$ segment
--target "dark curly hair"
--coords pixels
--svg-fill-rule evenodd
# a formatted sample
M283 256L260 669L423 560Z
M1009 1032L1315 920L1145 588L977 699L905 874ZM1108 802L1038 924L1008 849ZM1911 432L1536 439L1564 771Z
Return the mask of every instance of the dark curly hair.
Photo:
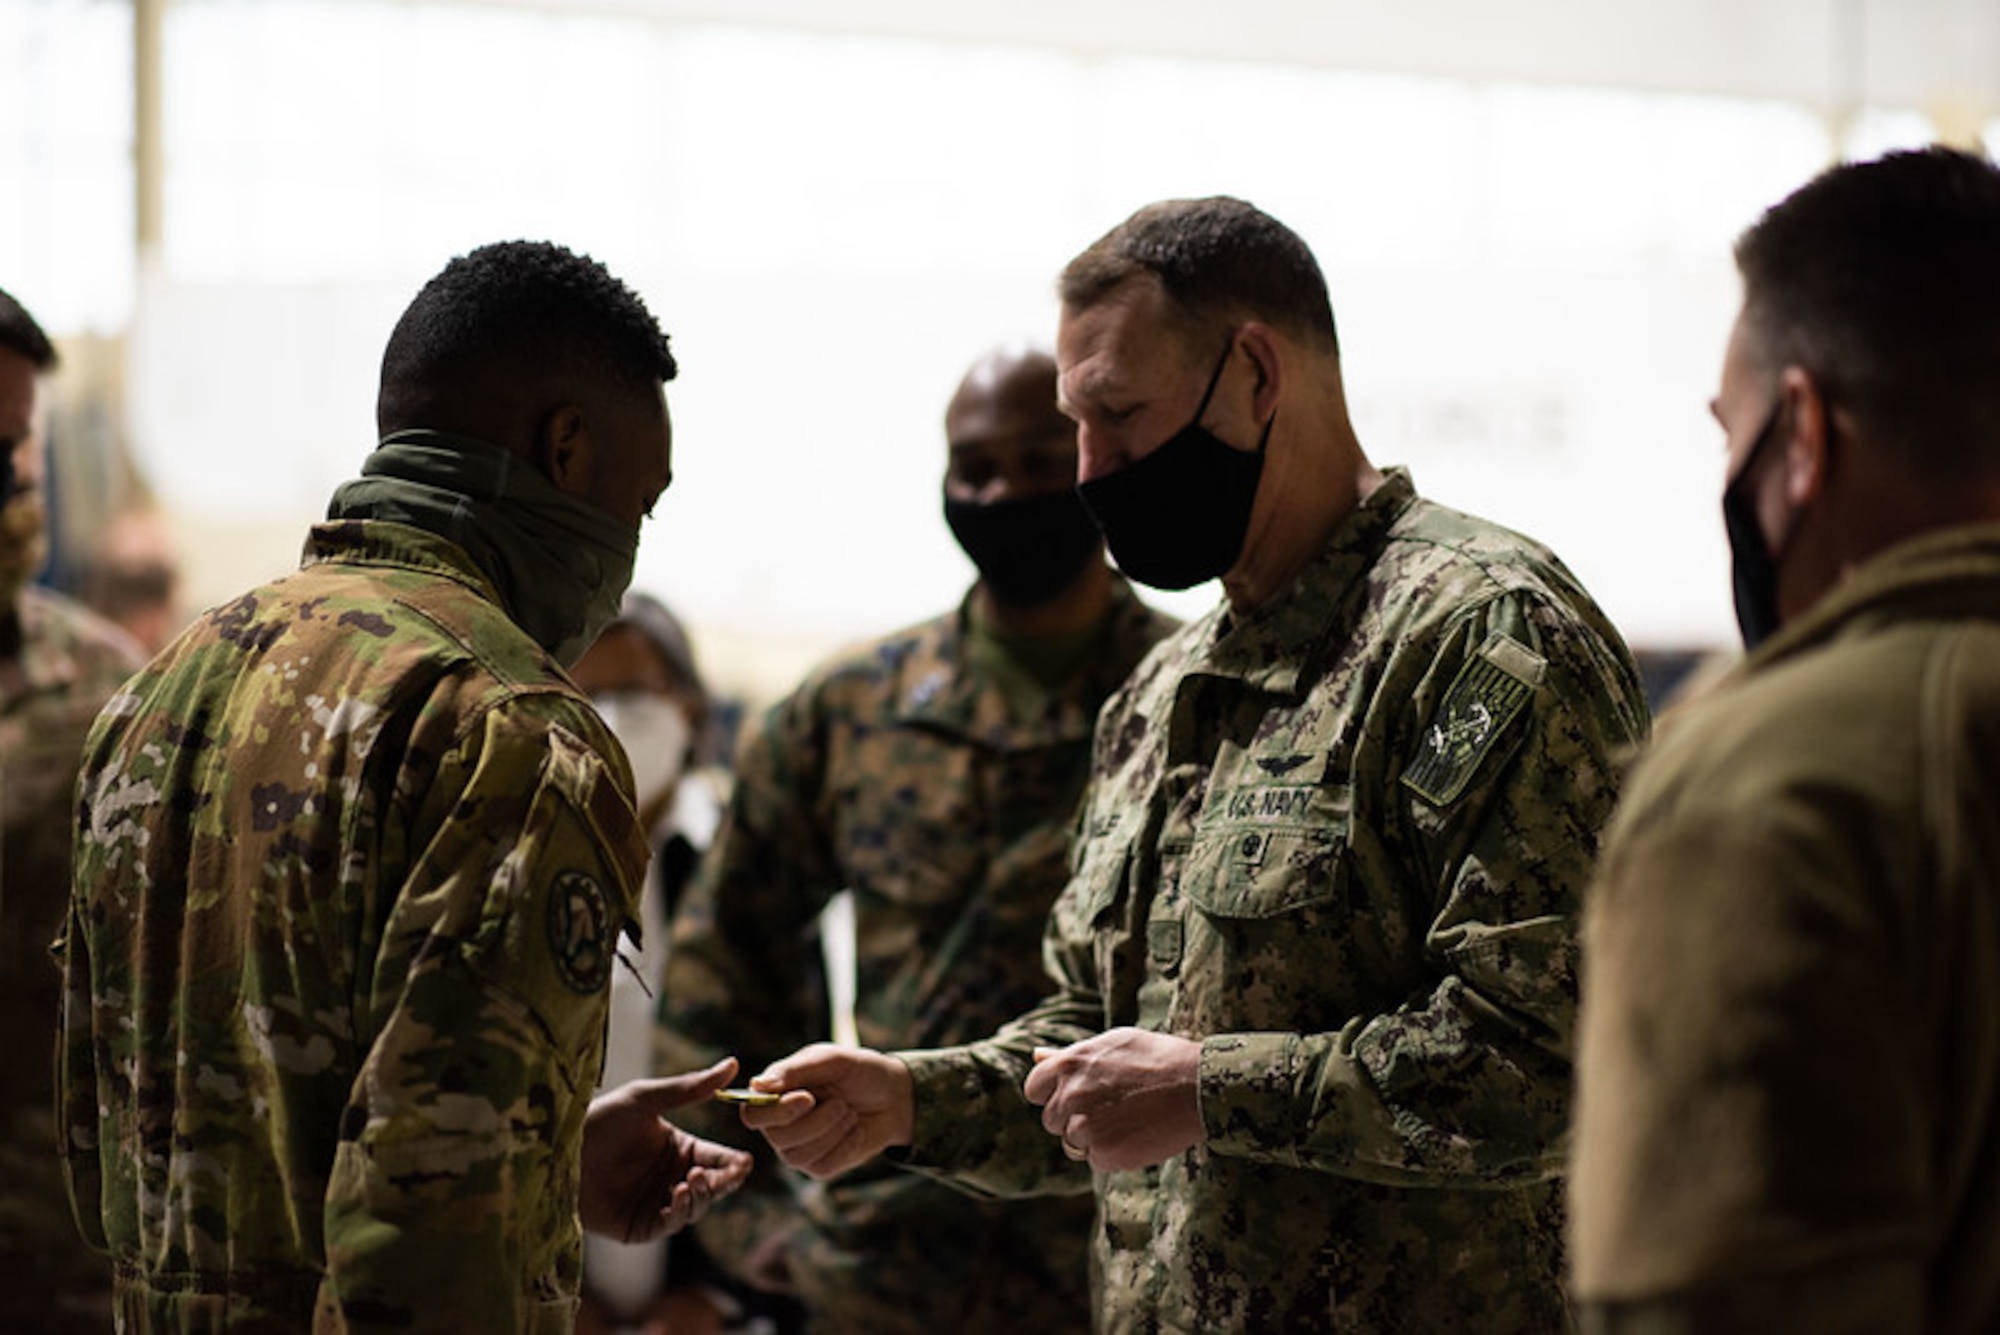
M378 413L384 431L425 423L405 419L420 406L450 399L454 393L475 393L495 377L526 378L553 373L605 378L635 392L649 392L678 374L668 339L640 297L597 261L554 243L518 240L485 245L454 259L419 291L392 331L383 355Z
M1867 432L1920 472L1941 480L1992 473L2000 459L1990 442L2000 439L2000 167L1982 155L1934 145L1828 169L1767 211L1735 244L1735 259L1744 284L1743 326L1756 361L1773 374L1792 364L1811 372L1830 401L1846 409Z
M47 372L56 366L58 357L51 340L25 308L6 291L0 289L0 347L16 352L28 360L38 371Z
M1324 277L1308 245L1293 230L1241 199L1217 197L1160 201L1141 208L1073 259L1059 277L1058 296L1069 309L1087 309L1135 274L1151 273L1193 327L1253 318L1263 320L1317 347L1338 352L1337 332Z

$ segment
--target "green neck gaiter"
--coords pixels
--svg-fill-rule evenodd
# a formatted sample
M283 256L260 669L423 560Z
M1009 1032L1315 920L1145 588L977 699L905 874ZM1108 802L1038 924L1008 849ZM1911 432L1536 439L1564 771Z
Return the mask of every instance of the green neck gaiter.
M327 514L331 520L378 520L405 524L444 538L462 548L495 584L511 619L567 668L574 663L615 616L633 572L639 534L590 504L561 492L527 461L482 441L434 431L412 430L386 436L364 464L361 477L335 490Z

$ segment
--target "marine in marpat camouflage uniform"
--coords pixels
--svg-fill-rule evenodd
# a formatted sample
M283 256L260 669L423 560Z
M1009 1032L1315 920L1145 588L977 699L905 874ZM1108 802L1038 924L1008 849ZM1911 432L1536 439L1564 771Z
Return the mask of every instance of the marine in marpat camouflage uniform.
M670 435L662 386L675 369L664 338L638 298L594 262L545 243L503 243L455 260L412 302L386 348L379 415L385 438L310 537L303 569L207 613L108 704L92 734L79 792L75 887L67 929L60 1077L65 1160L81 1228L114 1258L122 1329L567 1331L576 1304L580 1204L587 1224L604 1227L602 1145L583 1134L601 1059L608 981L646 855L623 755L562 670L614 612L630 574L641 520L670 480ZM665 1134L649 1114L618 1119L641 1163L675 1179L692 1153L725 1172L731 1155ZM683 1222L699 1209L703 1169L668 1218L633 1219L640 1232ZM661 1094L661 1103L705 1095L727 1071Z
M141 650L124 632L71 600L28 584L45 557L44 461L36 409L38 379L56 364L55 349L29 314L8 294L0 291L0 1330L26 1335L110 1327L111 1272L106 1260L84 1245L72 1225L56 1149L51 1049L60 1000L59 975L48 950L64 919L68 894L74 790L85 734L100 706L141 663Z
M1523 537L1421 500L1406 473L1373 470L1348 425L1331 311L1316 263L1297 236L1238 200L1150 205L1090 248L1065 270L1059 348L1064 403L1080 423L1081 487L1124 571L1141 581L1177 588L1222 575L1227 603L1157 649L1104 711L1072 875L1045 940L1055 993L986 1042L891 1057L822 1047L788 1058L759 1083L803 1092L746 1114L796 1166L825 1175L896 1144L908 1160L994 1194L1030 1192L1059 1177L1067 1154L1096 1170L1097 1325L1104 1330L1552 1331L1565 1327L1559 1213L1580 892L1617 789L1617 757L1646 727L1640 682L1618 635L1552 555Z
M1076 428L1055 409L1056 365L1046 353L1008 349L980 361L961 383L946 413L945 517L981 575L958 610L838 655L771 711L742 746L729 816L677 923L663 999L662 1059L672 1069L736 1052L752 1070L828 1033L813 924L832 895L846 887L855 893L855 1023L860 1041L880 1048L946 1045L979 1038L1047 993L1039 945L1049 909L1065 880L1065 844L1089 770L1091 726L1104 699L1174 623L1147 608L1104 562L1102 538L1075 495ZM1089 1328L1087 1175L1071 1173L1068 1198L988 1202L883 1163L824 1186L766 1178L717 1210L698 1231L718 1257L799 1292L817 1329L860 1332L1054 1332Z

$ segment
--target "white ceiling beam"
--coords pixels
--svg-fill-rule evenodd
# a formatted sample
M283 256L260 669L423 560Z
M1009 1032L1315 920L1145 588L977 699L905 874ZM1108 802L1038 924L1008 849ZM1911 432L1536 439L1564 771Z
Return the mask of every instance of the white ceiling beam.
M1243 0L858 0L426 0L553 12L617 14L674 23L762 26L804 31L1033 46L1088 56L1135 55L1210 59L1485 81L1551 83L1780 99L1836 114L1861 103L1922 109L1935 105L2000 109L2000 4L1985 0Z

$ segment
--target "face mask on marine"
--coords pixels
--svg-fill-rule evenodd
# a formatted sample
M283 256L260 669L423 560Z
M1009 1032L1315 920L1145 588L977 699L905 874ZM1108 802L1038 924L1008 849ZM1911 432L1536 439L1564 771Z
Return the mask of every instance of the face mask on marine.
M1058 491L983 504L944 497L944 515L957 543L978 569L982 581L997 600L1010 606L1031 607L1046 602L1067 587L1094 556L1103 536L1073 487Z

